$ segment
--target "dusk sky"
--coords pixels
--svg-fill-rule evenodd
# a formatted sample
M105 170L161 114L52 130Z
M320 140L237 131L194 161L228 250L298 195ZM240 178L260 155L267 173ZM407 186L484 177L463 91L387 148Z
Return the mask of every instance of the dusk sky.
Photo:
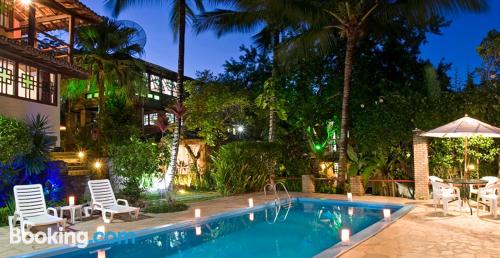
M429 59L436 65L443 57L445 61L454 63L451 73L453 75L456 69L463 80L467 70L472 70L480 65L481 61L475 50L488 31L495 28L500 31L500 1L491 1L491 8L487 13L479 14L462 14L446 17L452 21L451 26L443 29L443 35L429 35L427 44L422 47L422 59ZM174 41L171 30L168 24L168 19L170 7L167 3L162 6L146 6L139 8L130 8L121 14L118 19L135 21L143 27L147 34L147 42L145 54L143 58L149 61L173 70L177 70L177 45ZM197 71L209 69L217 73L223 70L222 64L231 57L237 58L240 54L238 46L251 44L250 34L230 34L219 39L210 31L197 36L188 29L186 36L186 60L185 67L186 75L194 76ZM100 14L108 16L111 14L104 7L103 0L83 0L81 1Z

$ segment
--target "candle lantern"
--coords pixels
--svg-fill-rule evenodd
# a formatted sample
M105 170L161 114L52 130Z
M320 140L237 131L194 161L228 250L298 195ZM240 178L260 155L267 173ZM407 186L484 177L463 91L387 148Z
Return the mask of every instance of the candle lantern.
M352 201L353 197L352 199L352 193L347 193L347 199L348 201Z
M349 243L350 237L350 230L348 229L342 229L341 232L341 239L342 243L347 244L345 243Z
M69 196L68 198L68 202L70 206L76 205L75 204L75 197L73 196Z

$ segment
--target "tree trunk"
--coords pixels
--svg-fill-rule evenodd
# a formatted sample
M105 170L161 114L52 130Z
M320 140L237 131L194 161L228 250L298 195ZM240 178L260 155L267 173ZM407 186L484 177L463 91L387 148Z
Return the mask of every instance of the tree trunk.
M76 143L75 137L74 133L76 128L73 118L71 110L71 100L67 98L67 108L65 117L66 125L65 137L65 141L64 145L65 151L73 150Z
M103 123L103 119L105 107L105 85L103 75L101 71L98 74L97 78L97 82L99 89L99 97L98 102L99 100L98 109L98 117L97 122L98 128L97 135L98 155L101 156L102 152L102 139Z
M183 86L184 76L184 63L185 41L186 12L186 4L185 0L181 0L179 3L179 27L178 64L177 85L176 89L178 101L182 104L184 97L184 90ZM175 125L172 144L171 149L171 156L168 168L164 178L169 201L174 202L173 189L173 180L175 176L176 171L177 159L182 128L182 117L176 117Z
M280 36L279 31L274 31L273 34L273 60L272 75L273 83L276 83L278 80L278 67L277 52L280 40ZM274 104L272 103L268 106L270 106L269 113L269 131L268 140L269 142L273 142L275 137L274 135L276 119L276 111L274 108ZM277 90L274 88L277 85L273 85L273 89L273 90ZM272 102L276 100L274 99L273 98Z
M195 154L190 145L185 143L184 142L184 147L185 147L192 162L193 162L192 165L195 170L197 181L197 185L195 186L200 186L198 185L201 181L201 176L198 165L198 160L200 156L200 150L198 150L197 154Z
M347 154L349 122L350 120L349 104L351 87L352 74L353 56L355 49L355 40L356 40L354 35L348 34L347 37L346 51L344 73L344 81L342 101L341 128L340 136L339 157L339 161L338 186L339 193L345 191L345 184L347 172L347 166L348 158Z

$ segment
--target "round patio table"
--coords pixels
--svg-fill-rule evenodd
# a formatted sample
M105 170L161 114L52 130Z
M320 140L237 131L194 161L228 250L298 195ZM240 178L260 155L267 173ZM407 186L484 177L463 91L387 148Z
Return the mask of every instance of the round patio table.
M462 203L466 203L469 207L471 215L473 214L472 212L472 208L469 201L470 190L470 186L473 185L485 185L489 182L485 180L475 179L463 179L457 178L455 179L450 179L444 180L444 183L448 183L459 187L460 191L460 195L462 202Z

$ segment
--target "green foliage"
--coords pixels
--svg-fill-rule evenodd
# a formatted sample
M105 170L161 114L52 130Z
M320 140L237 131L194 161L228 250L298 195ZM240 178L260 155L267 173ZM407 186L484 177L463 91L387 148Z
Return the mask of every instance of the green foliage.
M437 98L440 96L441 90L440 82L437 78L437 74L436 71L432 65L426 65L424 69L424 82L427 89L427 95L432 98Z
M65 100L76 100L82 97L86 93L87 93L89 81L85 80L71 79L63 79L61 82L61 86L60 93L61 97Z
M479 55L483 61L482 67L478 68L477 70L481 77L481 80L486 82L498 82L500 74L500 60L499 56L500 50L500 33L495 28L487 33L487 35L476 50Z
M46 164L49 160L48 154L51 149L55 144L56 136L52 136L52 132L48 131L49 127L48 117L39 114L31 117L28 126L29 132L31 136L32 142L30 151L27 154L19 156L15 159L15 163L23 167L28 175L39 174L46 169Z
M259 108L267 110L272 110L277 113L278 117L282 120L287 120L287 114L285 106L286 106L286 98L284 98L282 93L279 91L280 87L278 87L279 82L272 77L267 80L264 84L263 92L255 99L256 104Z
M32 138L29 132L28 128L25 124L14 119L10 118L0 115L0 163L7 164L11 163L15 157L21 155L25 155L29 153L32 147Z
M138 200L142 192L152 183L151 181L152 177L158 177L159 165L159 152L156 144L150 141L142 141L137 138L131 138L128 143L121 145L112 145L110 149L110 156L112 164L112 170L113 174L122 177L124 181L125 188L122 193L129 198L132 203Z
M13 214L14 213L10 213L10 211L8 207L0 207L0 227L3 226L7 226L8 224L8 216L12 216Z
M186 128L190 130L197 131L199 136L203 138L206 143L211 146L219 145L223 141L227 140L227 130L237 124L244 124L246 120L245 111L250 105L248 98L243 91L234 89L227 85L222 83L210 74L200 74L198 80L187 82L185 87L189 96L185 103L187 110L189 110L189 115L185 121Z
M269 143L253 142L234 142L223 146L212 156L213 164L213 170L212 174L215 182L215 187L217 191L224 195L237 194L256 191L261 191L270 175L276 170L276 162L280 157L280 151L277 145Z
M494 162L500 150L497 146L492 138L480 137L473 137L468 140L468 153L469 159L478 160L482 162Z
M316 179L315 182L315 192L320 193L336 194L336 189L334 186L334 181L336 180L332 180Z
M460 138L458 139L435 139L431 142L429 152L429 158L431 174L444 178L451 178L460 176L464 169L464 160L465 140ZM468 164L483 164L469 172L471 177L476 178L482 175L492 175L496 174L496 170L492 172L491 167L496 161L499 150L493 139L481 137L473 137L468 140Z
M351 145L348 145L347 153L350 161L348 168L349 176L362 176L366 184L367 180L374 174L377 167L377 163L370 157L362 153L356 153Z
M175 212L184 211L188 209L188 205L184 203L178 202L172 202L158 201L156 202L152 202L148 204L144 210L147 213L170 213Z
M139 113L135 107L119 100L113 99L107 100L107 111L102 118L102 134L104 141L109 145L119 145L129 141L130 137L139 137L141 128L140 127L141 118L139 117Z
M286 187L289 192L301 192L302 190L302 183L301 178L279 178L281 179L277 179L276 182L280 182L284 183Z

